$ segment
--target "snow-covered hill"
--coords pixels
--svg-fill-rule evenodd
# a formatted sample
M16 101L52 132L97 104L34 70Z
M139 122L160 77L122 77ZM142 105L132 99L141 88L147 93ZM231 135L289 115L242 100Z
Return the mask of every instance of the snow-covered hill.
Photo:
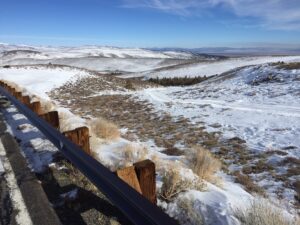
M112 47L92 46L70 47L38 47L22 45L18 45L0 44L0 65L12 65L45 64L50 64L48 63L79 67L92 70L96 70L100 72L119 72L130 73L150 71L166 67L194 61L210 61L217 60L220 58L216 57L180 51L158 51L136 48L122 48Z
M299 177L299 172L291 173L286 172L298 167L291 160L299 161L300 139L300 69L285 69L272 64L263 64L244 68L211 78L197 85L185 87L173 87L146 89L136 95L143 101L147 100L154 104L156 109L165 111L175 118L185 117L193 123L204 123L207 131L220 133L225 140L244 140L248 150L246 154L255 154L255 157L249 156L248 162L236 164L229 160L229 169L233 171L242 170L254 179L271 197L280 192L284 203L289 204L294 201L295 192L290 187ZM260 171L248 171L244 168L259 168L258 161L264 162L265 168ZM224 156L234 154L234 158L238 158L238 153L229 151ZM283 175L285 183L277 178ZM289 187L284 185L288 183Z
M200 76L211 76L223 73L236 68L245 66L262 64L267 63L282 61L287 62L296 61L300 61L300 56L260 56L258 57L249 57L229 58L225 60L221 60L208 62L201 62L188 65L180 66L175 68L169 69L163 69L159 71L155 72L147 72L143 74L138 74L138 76L143 76L147 78L153 78L160 77L158 78L169 77L183 77L187 76L191 77ZM131 77L135 76L135 74L130 74L125 77Z
M21 46L16 45L0 44L0 56L5 57L10 60L15 59L30 57L36 57L36 59L44 58L48 59L67 58L97 57L110 58L148 58L171 59L190 59L198 56L191 53L186 52L166 51L155 51L138 48L123 48L100 46L92 46L70 47L39 47L20 45Z

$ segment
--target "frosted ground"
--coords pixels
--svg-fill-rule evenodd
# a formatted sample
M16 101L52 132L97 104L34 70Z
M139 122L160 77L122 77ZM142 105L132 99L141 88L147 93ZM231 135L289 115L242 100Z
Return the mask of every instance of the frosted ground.
M210 132L219 132L224 139L238 137L246 141L249 151L266 152L277 150L287 153L285 156L273 154L267 159L274 165L285 157L289 156L299 159L300 110L299 91L299 70L286 71L264 63L278 61L298 61L300 57L256 57L250 58L236 59L213 63L191 65L189 75L210 75L207 71L211 71L211 75L233 69L237 66L243 66L255 64L264 64L260 66L253 66L240 69L189 87L153 88L136 91L123 91L122 94L128 94L150 102L154 105L157 110L168 112L175 118L182 116L189 118L194 123L204 123L206 128ZM244 190L241 185L235 183L232 177L221 173L224 183L222 188L208 183L206 192L190 191L183 193L180 198L186 197L194 202L194 207L197 213L203 214L208 224L239 224L233 214L233 210L238 207L245 207L253 196ZM65 67L57 68L47 68L40 66L0 69L0 78L12 81L27 89L31 93L49 99L48 93L53 89L62 85L69 81L74 81L83 77L93 76L93 74L83 70ZM101 153L102 164L110 165L120 160L122 156L119 149L130 141L121 139L95 149ZM283 182L277 182L267 174L253 174L253 178L266 189L268 194L277 200L276 190L283 187ZM283 188L283 198L281 204L286 209L293 211L294 191L289 188ZM156 154L163 160L176 161L181 157L168 156L159 152L158 148L147 143L135 143L146 145L149 149L149 156ZM171 215L176 215L180 213L176 201L168 204L164 202L158 203ZM190 170L183 169L184 176L193 176ZM278 174L286 173L287 167L278 168ZM73 121L77 121L79 126L85 121L74 116ZM232 165L232 170L242 169L241 165ZM157 179L158 189L161 185L160 174ZM290 176L291 181L299 179L299 176ZM107 92L104 94L120 94L116 92ZM176 75L172 69L169 74ZM268 80L271 73L273 81ZM205 73L200 69L206 67ZM17 62L15 58L10 63ZM165 71L159 76L165 76ZM35 58L30 62L35 63ZM238 59L241 63L235 63ZM116 70L117 65L112 70ZM182 71L182 67L177 69Z

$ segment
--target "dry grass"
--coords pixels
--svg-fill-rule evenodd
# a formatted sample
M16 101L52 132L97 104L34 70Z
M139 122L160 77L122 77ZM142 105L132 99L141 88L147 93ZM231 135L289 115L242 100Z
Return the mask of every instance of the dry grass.
M191 200L191 199L184 197L177 200L177 205L179 212L179 213L176 214L175 217L181 224L192 224L203 225L204 223L201 213L197 211L194 207L194 201Z
M250 206L245 209L238 209L235 211L235 215L240 221L242 225L295 225L299 225L299 218L292 219L288 219L283 213L283 211L279 208L278 208L268 200L266 199L256 199L251 202Z
M148 152L147 148L143 146L135 144L131 144L131 143L125 146L123 150L123 156L124 163L123 161L124 166L131 166L133 163L141 161L146 159L146 156Z
M197 146L192 149L192 151L188 153L187 158L191 167L191 168L194 172L196 174L202 179L206 180L210 182L213 182L217 180L215 173L220 170L222 165L220 160L214 157L212 153L208 150L202 147L198 146Z
M91 121L91 127L92 131L97 137L108 140L114 140L120 138L120 132L118 126L113 123L109 121L102 118L98 118Z
M53 111L57 108L56 107L51 101L45 100L40 100L41 104L41 108L43 113L47 113L48 112Z
M252 193L256 193L263 196L265 195L265 193L264 189L259 186L253 182L253 181L248 175L244 175L237 171L232 175L235 175L235 181L241 184L245 187L247 191Z
M188 179L183 176L183 174L180 174L180 167L178 167L174 165L172 165L166 170L165 171L162 178L163 184L162 186L159 194L161 198L167 201L170 201L180 193L181 193L188 190L194 189L203 191L204 187L204 183L197 179Z

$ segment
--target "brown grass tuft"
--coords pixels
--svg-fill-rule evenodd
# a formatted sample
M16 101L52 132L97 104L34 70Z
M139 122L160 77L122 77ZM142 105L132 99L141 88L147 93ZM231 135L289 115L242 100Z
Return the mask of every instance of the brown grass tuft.
M194 201L188 198L184 197L180 198L176 203L177 203L177 208L178 206L179 213L176 214L175 217L181 224L192 224L203 225L204 223L201 213L197 210L195 209L194 205Z
M129 166L136 162L138 162L146 159L146 156L148 151L146 147L135 144L127 144L124 149L123 151L125 166Z
M203 182L197 179L192 180L184 178L184 177L180 172L180 168L175 166L176 165L171 165L164 173L162 178L163 182L163 184L160 191L160 197L163 199L167 201L171 201L176 196L180 193L186 191L190 189L202 190L203 192L204 186Z
M238 171L233 174L234 176L235 174L235 181L241 184L245 187L247 191L253 193L253 192L263 196L265 195L265 193L264 189L259 186L253 182L253 180L247 175L243 175Z
M113 123L107 120L102 118L98 118L91 121L91 128L94 134L100 138L110 140L114 140L120 138L120 132L117 126Z
M250 206L245 209L240 209L240 208L235 211L235 215L237 219L239 219L242 225L295 225L293 224L299 225L299 218L289 219L284 215L282 209L278 208L272 203L268 200L259 198L260 199L255 199L251 202Z
M214 157L212 153L208 150L202 147L198 146L197 146L192 149L192 151L188 153L187 158L191 167L191 168L194 172L196 174L202 179L206 180L210 182L214 182L216 180L215 173L220 170L222 165L220 160Z

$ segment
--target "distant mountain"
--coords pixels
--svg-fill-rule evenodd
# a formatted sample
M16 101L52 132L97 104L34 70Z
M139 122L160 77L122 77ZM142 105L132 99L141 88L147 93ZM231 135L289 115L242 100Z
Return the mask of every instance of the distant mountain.
M189 52L195 54L213 55L232 56L252 56L271 55L300 55L300 47L295 49L289 48L272 48L268 47L250 48L241 48L221 47L205 47L201 48L150 48L151 50L158 51L176 51Z
M9 60L20 58L35 58L39 59L70 58L96 57L111 58L146 58L169 59L192 59L197 58L200 56L191 52L185 51L175 51L171 50L163 51L154 51L149 49L133 48L122 48L102 46L91 46L69 47L48 47L40 46L40 47L21 45L0 44L0 57L5 57L11 59Z

